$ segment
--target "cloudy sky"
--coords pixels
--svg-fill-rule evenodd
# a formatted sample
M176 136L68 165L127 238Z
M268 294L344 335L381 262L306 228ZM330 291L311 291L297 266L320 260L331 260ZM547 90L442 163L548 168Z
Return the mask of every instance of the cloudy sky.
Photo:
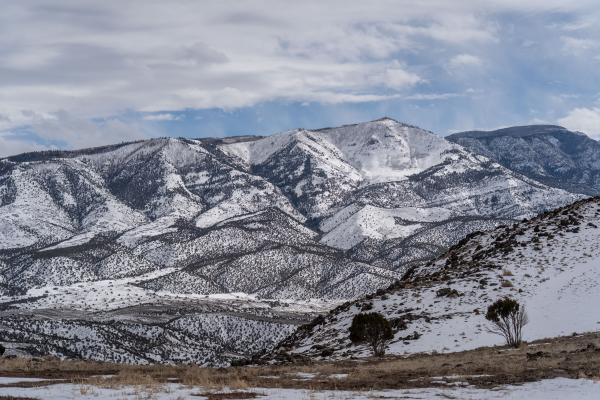
M218 136L240 134L267 134L297 127L314 128L368 120L388 116L426 128L442 135L461 130L488 129L519 124L556 123L600 139L600 8L597 0L505 0L285 1L281 0L245 1L135 1L25 0L2 3L0 18L0 156L36 149L85 147L155 136Z

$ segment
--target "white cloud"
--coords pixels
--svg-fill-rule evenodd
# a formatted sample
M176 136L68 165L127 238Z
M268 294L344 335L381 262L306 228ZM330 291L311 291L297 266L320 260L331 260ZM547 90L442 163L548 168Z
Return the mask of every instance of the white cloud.
M428 24L394 23L387 25L390 31L398 35L404 35L411 39L422 37L436 40L448 44L462 45L469 44L478 44L497 41L497 34L495 26L482 18L471 14L472 9L462 13L449 13L442 8L442 13L440 18L431 20Z
M568 113L565 117L559 119L557 122L561 125L571 130L583 132L596 139L600 139L600 108L575 108Z
M280 0L262 0L231 2L215 1L108 0L91 3L74 0L32 0L25 2L5 2L0 13L0 102L5 119L0 119L0 130L33 124L49 141L61 138L71 146L99 144L104 136L120 140L148 135L147 127L110 119L99 127L88 119L118 115L125 111L144 112L146 120L170 120L172 113L189 108L237 108L269 101L286 100L302 102L351 103L401 98L408 99L449 98L445 91L462 91L457 85L432 86L438 64L461 68L493 64L487 58L496 46L509 46L500 21L507 15L540 15L544 12L583 16L589 21L597 20L597 0L566 2L562 0L454 0L380 0L373 2L346 0L287 2L282 6ZM568 39L562 44L573 47L590 45L587 30L595 24L576 23L577 30L560 30L557 35L577 36L579 42ZM442 95L418 93L423 86ZM68 110L68 117L54 117L61 110ZM33 110L26 116L21 110Z
M467 94L457 93L423 93L419 94L411 95L403 97L406 100L431 101L436 100L445 100L459 97L463 97Z
M474 55L468 54L460 54L453 57L449 62L449 66L454 69L457 69L467 67L477 67L482 65L483 61L478 57Z
M596 49L600 47L600 41L588 38L582 38L567 36L563 36L561 39L563 43L563 49L567 52L577 54L586 52L590 50Z
M147 114L143 116L143 119L149 121L174 121L179 120L182 118L181 117L171 113L158 113L154 114Z
M497 41L496 27L485 16L491 13L520 6L496 2L485 7L475 1L463 0L450 3L438 0L427 0L422 2L382 0L374 4L361 1L333 0L325 5L319 1L289 2L282 8L278 0L261 0L228 4L218 1L168 3L157 1L105 1L91 5L83 5L77 0L63 0L59 5L49 0L4 4L0 19L0 38L0 99L6 112L14 114L25 108L41 113L51 113L63 110L81 118L114 115L125 110L157 112L197 107L238 107L276 99L339 102L382 97L381 86L394 92L384 96L394 96L427 79L403 60L398 67L398 51L430 51L422 44L424 40L460 46ZM541 2L536 7L548 7Z
M382 83L386 86L393 89L401 89L410 86L412 86L424 80L416 74L406 71L400 68L390 68L385 70L382 78Z

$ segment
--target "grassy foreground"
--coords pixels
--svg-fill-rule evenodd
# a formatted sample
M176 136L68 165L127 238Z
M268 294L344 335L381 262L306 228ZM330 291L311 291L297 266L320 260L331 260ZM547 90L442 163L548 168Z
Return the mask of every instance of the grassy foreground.
M141 366L46 358L24 359L20 358L0 359L0 376L23 376L52 379L53 381L23 382L18 385L26 386L42 386L51 383L71 382L94 386L111 388L130 385L159 390L167 382L178 382L187 385L216 389L227 387L234 389L255 388L299 388L317 390L358 390L430 387L445 385L455 380L479 387L487 387L559 377L600 379L600 332L537 341L525 344L519 349L492 347L447 354L418 354L407 357L387 357L383 359L373 359L252 366L224 368L205 368L194 366L153 365Z

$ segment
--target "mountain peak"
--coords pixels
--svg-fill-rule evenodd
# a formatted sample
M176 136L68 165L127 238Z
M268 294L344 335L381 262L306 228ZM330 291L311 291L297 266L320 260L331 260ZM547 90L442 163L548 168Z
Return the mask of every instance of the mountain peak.
M372 121L370 122L378 122L391 123L404 124L395 119L385 116L380 118L379 118Z

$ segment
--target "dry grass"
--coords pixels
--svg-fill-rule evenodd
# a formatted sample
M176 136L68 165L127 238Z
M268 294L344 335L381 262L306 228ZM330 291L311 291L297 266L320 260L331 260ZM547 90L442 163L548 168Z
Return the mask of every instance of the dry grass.
M62 360L51 357L36 358L0 358L0 375L5 376L13 375L24 376L32 376L51 379L68 377L69 378L103 374L116 374L124 366L108 363L102 363L91 361L69 360Z
M150 393L166 390L166 382L179 382L186 385L214 390L225 388L244 392L253 387L353 390L422 387L438 385L432 377L441 376L460 375L462 381L482 387L487 387L505 383L515 383L559 376L597 378L600 374L600 333L588 334L558 338L525 344L519 350L501 347L485 348L451 354L419 354L408 357L388 357L384 359L354 360L334 362L317 362L301 364L272 365L225 368L204 368L196 366L149 365L145 366L120 365L90 362L49 359L28 360L18 359L0 359L0 376L31 376L66 379L75 383L80 383L84 391L99 387L114 388L131 385L142 393ZM314 376L311 380L297 374L308 373ZM332 376L340 374L348 375L342 379Z
M207 388L217 388L228 387L232 389L244 389L250 386L249 382L254 378L252 373L253 371L247 368L243 372L241 368L219 369L214 369L195 367L189 367L183 371L181 382L186 385L193 386L199 386Z
M501 281L501 285L504 289L505 288L513 287L513 285L511 281L509 280L503 280Z
M146 397L166 391L165 382L159 380L152 376L150 372L134 368L124 368L115 375L111 376L95 376L85 379L81 388L91 385L93 387L98 387L110 389L119 389L125 387L133 387L134 394L146 396Z

